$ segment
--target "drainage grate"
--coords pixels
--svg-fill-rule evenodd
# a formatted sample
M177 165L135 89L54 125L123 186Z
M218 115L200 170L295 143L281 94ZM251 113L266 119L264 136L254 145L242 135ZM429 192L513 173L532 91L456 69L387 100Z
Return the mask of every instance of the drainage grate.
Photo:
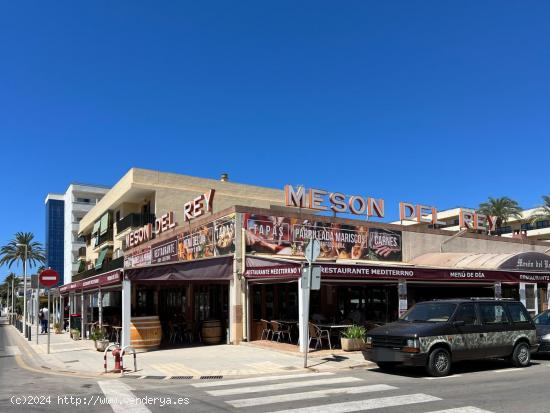
M67 361L64 361L64 363L69 364L67 363L72 363L79 362L79 360L71 360Z
M144 377L146 379L163 379L167 376L159 376L149 375Z
M170 379L179 380L189 380L193 379L193 376L171 376Z
M136 379L140 377L141 376L131 375L124 375L123 378L129 378Z
M44 365L40 366L44 369L51 370L51 368L46 366L42 366Z
M200 379L203 380L220 379L221 379L224 377L220 375L218 376L201 376Z

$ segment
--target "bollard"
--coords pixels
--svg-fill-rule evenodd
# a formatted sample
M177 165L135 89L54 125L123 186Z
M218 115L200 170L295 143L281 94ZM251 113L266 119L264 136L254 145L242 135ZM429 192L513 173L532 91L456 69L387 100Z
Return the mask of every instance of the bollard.
M31 333L32 329L31 326L28 326L28 341L31 341Z

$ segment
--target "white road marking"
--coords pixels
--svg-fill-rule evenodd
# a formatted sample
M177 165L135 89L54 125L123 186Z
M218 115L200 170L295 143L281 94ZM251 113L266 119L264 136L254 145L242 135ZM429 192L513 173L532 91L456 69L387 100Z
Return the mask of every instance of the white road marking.
M363 386L328 389L307 392L284 394L279 395L262 397L227 401L227 403L237 408L256 406L283 402L313 399L327 397L338 394L357 394L390 390L397 389L397 387L381 384L369 385Z
M237 379L218 381L204 382L191 385L197 387L214 387L237 384L257 383L260 382L288 379L308 377L316 377L330 375L334 374L330 372L324 372L322 373L311 373L293 374L273 376L251 377L252 378Z
M493 412L475 407L473 406L466 406L464 407L447 409L429 412L430 413L493 413Z
M318 406L312 406L301 408L277 411L272 413L317 413L321 411L324 413L342 413L369 410L390 407L437 401L441 400L440 398L421 393L398 396L370 399L355 401L344 402Z
M115 413L152 413L145 405L135 403L135 399L136 399L129 386L118 380L108 380L104 381L98 381L99 386L108 400L114 401L109 405Z
M451 375L440 377L424 377L424 379L430 380L447 379L451 378L460 377L463 375L459 374L454 374L456 375Z
M266 391L272 391L297 388L302 387L309 387L321 385L348 383L362 381L361 379L353 377L336 377L338 378L322 379L303 381L297 381L249 387L242 387L226 389L207 391L207 393L213 396L222 396L238 394L254 393Z

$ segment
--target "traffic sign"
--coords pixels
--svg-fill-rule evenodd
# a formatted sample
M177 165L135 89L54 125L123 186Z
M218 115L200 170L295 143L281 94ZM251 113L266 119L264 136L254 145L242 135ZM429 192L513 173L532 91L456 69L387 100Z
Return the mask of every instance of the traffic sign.
M311 239L307 245L305 249L305 255L306 259L310 264L315 261L318 257L320 253L320 244L319 240L315 239Z
M39 275L39 281L42 286L48 288L50 288L58 283L59 279L59 275L56 270L50 269L44 269Z

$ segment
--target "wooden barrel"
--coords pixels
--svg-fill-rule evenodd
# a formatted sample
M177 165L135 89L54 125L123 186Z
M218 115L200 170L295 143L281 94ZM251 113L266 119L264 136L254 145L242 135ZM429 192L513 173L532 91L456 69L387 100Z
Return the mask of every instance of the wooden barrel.
M202 330L201 334L202 338L202 342L206 344L218 344L221 342L222 334L222 324L220 320L209 320L202 323Z
M157 349L160 345L162 337L162 330L159 318L158 316L151 316L149 317L135 317L131 318L130 331L130 345L137 350L148 350Z

